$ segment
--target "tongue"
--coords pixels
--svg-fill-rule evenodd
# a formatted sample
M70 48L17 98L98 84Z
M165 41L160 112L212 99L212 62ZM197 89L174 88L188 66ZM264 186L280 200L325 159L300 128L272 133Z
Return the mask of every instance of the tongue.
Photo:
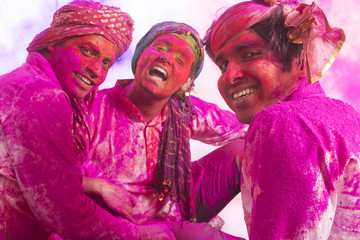
M149 75L151 76L153 80L160 81L164 81L163 78L157 75Z
M149 74L154 78L156 78L162 81L164 81L164 77L163 74L156 70L150 70Z

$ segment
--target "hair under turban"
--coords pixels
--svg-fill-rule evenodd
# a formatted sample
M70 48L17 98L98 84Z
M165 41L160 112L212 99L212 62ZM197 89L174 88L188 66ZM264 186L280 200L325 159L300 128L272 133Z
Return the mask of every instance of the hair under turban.
M284 27L288 28L288 39L290 43L303 44L303 50L302 59L304 63L309 82L313 83L319 80L334 61L342 46L345 40L345 35L342 29L335 28L331 28L322 10L313 2L311 5L303 4L298 5L297 0L255 0L251 1L243 2L234 5L225 11L218 19L214 21L208 32L207 41L207 51L212 60L219 49L230 40L238 36L238 34L246 30L255 24L270 17L274 10L280 6L282 7L285 15L285 20Z
M138 60L141 54L155 39L161 35L168 34L173 34L177 36L186 41L193 50L195 55L195 61L191 72L191 76L194 76L194 79L199 75L202 69L204 60L204 52L202 42L197 31L190 26L184 23L172 22L173 21L162 22L155 25L141 38L136 47L132 61L132 70L135 75Z
M58 9L54 14L53 19L50 27L46 29L37 35L35 37L29 45L27 49L29 52L42 50L52 45L55 45L70 37L93 34L97 34L101 35L116 45L118 49L117 56L119 56L127 50L132 40L133 25L133 21L127 13L123 12L117 7L104 5L96 2L90 1L76 0Z

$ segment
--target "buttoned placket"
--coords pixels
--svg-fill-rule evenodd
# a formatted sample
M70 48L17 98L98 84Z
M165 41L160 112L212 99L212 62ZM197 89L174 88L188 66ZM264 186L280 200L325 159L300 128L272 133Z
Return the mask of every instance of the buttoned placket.
M158 162L157 159L159 142L160 140L160 134L162 130L162 122L166 119L168 112L168 110L167 105L162 111L149 122L145 122L145 127L144 131L146 147L146 154L147 172L148 178L150 181L154 181L156 179L154 179Z

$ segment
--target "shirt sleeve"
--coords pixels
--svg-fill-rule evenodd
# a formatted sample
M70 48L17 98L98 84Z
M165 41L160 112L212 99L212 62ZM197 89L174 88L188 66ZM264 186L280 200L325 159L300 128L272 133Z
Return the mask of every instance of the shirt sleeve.
M104 95L97 95L96 99L93 101L93 105L90 109L90 118L89 116L90 122L90 139L89 154L83 162L81 168L83 175L86 176L107 179L104 171L93 162L90 156L93 156L93 151L95 150L99 140L101 124L99 118L103 117L106 113L102 111L102 106L108 103L103 104L104 99ZM103 92L107 90L102 90ZM107 131L106 129L103 131Z
M242 187L244 199L244 209L249 208L251 220L247 222L250 239L277 239L327 239L329 234L334 215L333 204L334 200L331 196L333 189L332 181L325 162L326 152L323 145L326 133L309 120L290 111L268 112L264 110L254 118L249 129L246 141L244 159L242 168L244 192ZM249 190L245 190L247 185Z
M17 181L26 201L36 218L48 229L59 234L62 238L71 239L138 239L140 234L137 226L124 219L114 217L98 206L89 198L85 195L82 186L82 176L80 168L74 159L74 140L72 132L72 111L69 100L62 91L55 89L28 89L16 97L12 110L3 123L3 128L11 156L13 167Z
M204 101L196 97L191 96L191 101L195 115L192 122L191 131L191 138L209 144L218 146L223 145L236 140L244 139L246 134L246 126L240 123L237 119L235 114L229 111L221 109L215 104Z

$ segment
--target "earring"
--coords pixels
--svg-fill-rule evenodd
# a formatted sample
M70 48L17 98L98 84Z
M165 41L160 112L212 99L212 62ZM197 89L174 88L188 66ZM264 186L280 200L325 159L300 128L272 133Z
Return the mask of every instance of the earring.
M193 90L194 86L194 84L192 80L193 78L190 76L187 81L187 82L183 87L187 86L185 87L187 88L184 92L183 90L183 94L185 97L189 97L190 96L190 92Z

